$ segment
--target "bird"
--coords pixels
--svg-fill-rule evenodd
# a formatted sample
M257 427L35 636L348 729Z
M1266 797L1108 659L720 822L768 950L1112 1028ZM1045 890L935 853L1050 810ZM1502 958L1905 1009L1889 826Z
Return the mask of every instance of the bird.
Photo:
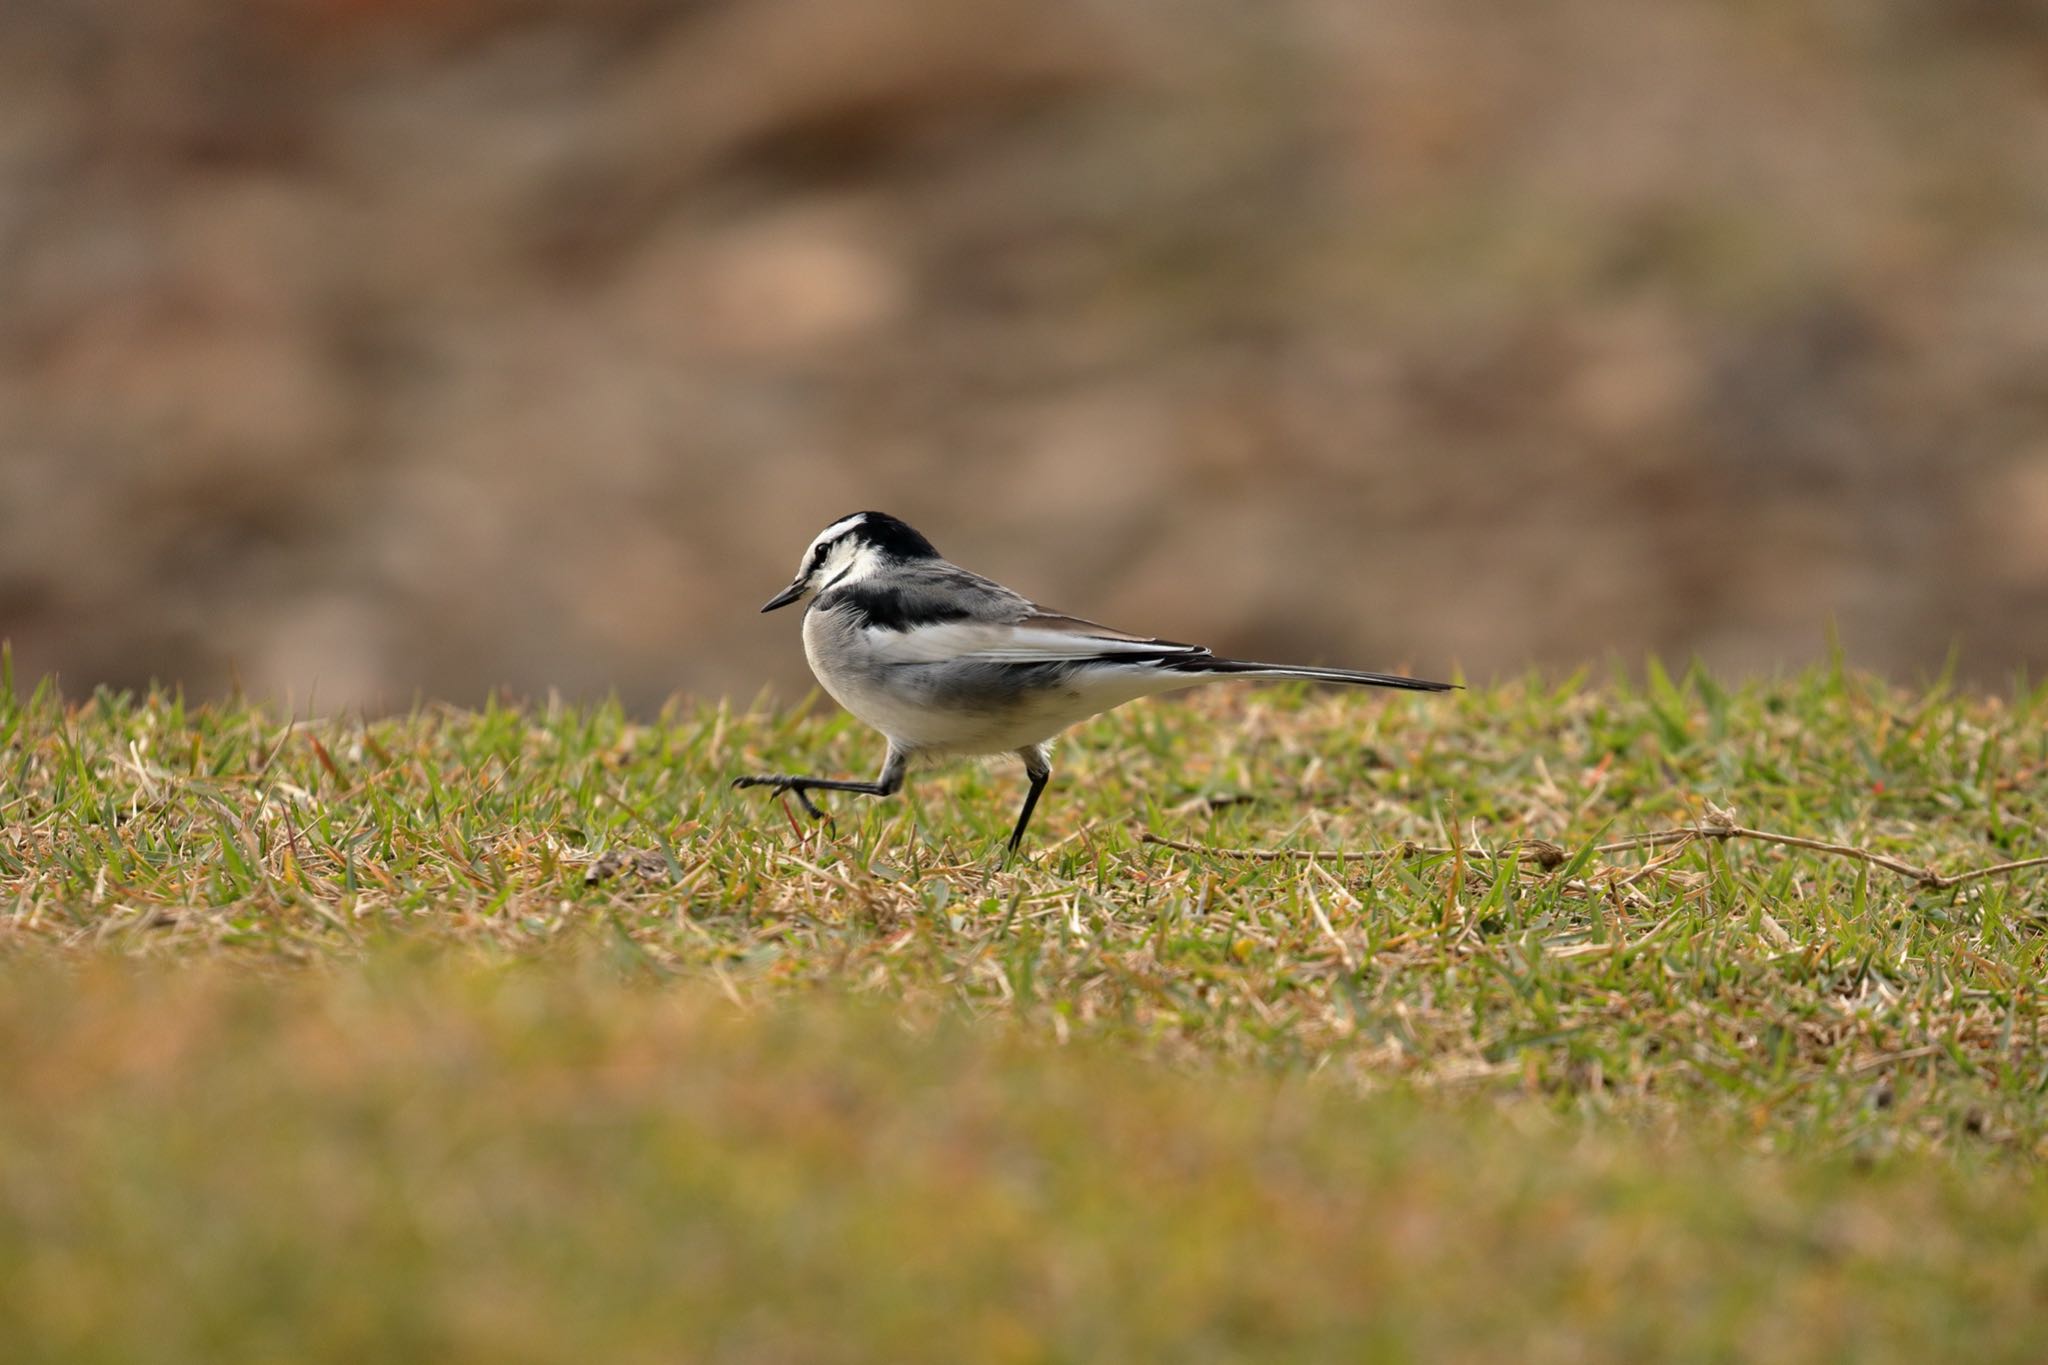
M794 795L812 819L826 818L809 793L827 791L887 797L901 790L912 763L954 756L1015 754L1030 784L1006 848L1015 855L1051 775L1050 741L1073 724L1133 700L1226 679L1292 680L1433 692L1452 690L1458 685L1378 672L1264 663L1216 656L1209 648L1125 632L1051 610L988 578L946 561L924 535L891 514L866 510L834 520L809 542L791 582L761 607L763 614L804 602L802 637L810 669L829 696L888 741L882 769L872 782L786 773L738 776L734 788L764 787Z

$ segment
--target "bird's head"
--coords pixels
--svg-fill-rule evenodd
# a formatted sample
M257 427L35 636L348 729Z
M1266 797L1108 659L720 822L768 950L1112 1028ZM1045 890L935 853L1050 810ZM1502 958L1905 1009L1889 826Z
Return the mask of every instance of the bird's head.
M832 587L861 580L894 563L939 556L934 546L913 528L887 513L867 511L840 518L821 531L807 547L791 584L761 608L765 613L811 597Z

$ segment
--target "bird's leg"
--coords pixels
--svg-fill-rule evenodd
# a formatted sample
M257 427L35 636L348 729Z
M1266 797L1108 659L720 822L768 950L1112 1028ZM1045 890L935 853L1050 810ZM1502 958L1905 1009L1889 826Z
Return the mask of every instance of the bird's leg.
M743 776L732 781L734 789L763 786L795 795L805 812L815 819L829 819L828 813L811 800L808 793L814 790L842 791L884 797L895 794L904 784L908 753L892 743L880 773L874 781L820 778L798 775L770 774Z
M1018 749L1017 754L1023 761L1030 785L1023 806L1008 844L1009 853L1016 854L1041 793L1049 781L1050 769L1046 747L1041 743Z

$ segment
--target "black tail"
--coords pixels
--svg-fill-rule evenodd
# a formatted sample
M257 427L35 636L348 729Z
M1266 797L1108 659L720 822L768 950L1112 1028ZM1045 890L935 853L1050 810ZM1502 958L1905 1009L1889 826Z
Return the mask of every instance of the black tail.
M1340 669L1282 665L1208 657L1191 659L1166 665L1180 671L1226 675L1239 675L1434 692L1458 689L1462 685L1397 675Z

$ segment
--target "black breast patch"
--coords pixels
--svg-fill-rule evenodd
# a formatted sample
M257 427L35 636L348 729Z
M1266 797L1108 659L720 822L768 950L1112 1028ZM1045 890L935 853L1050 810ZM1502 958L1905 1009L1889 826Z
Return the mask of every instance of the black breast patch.
M813 603L817 609L845 611L858 626L903 632L918 627L967 619L975 613L960 602L958 595L937 592L917 586L870 586L866 584L851 584L820 595Z

